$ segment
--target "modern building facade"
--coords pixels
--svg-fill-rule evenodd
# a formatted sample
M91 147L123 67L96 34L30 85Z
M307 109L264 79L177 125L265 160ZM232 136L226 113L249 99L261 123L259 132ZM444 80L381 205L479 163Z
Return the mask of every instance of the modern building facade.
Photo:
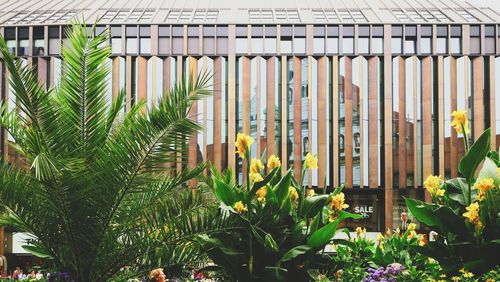
M187 75L207 71L212 72L211 85L215 95L198 102L192 109L192 117L206 128L190 140L187 167L209 159L218 169L232 168L242 178L242 163L234 151L236 134L243 131L256 139L251 156L276 154L281 158L283 167L293 167L296 177L300 176L302 160L307 152L317 153L320 168L306 175L306 183L317 189L331 188L343 184L352 209L365 215L364 225L372 232L400 225L400 217L404 210L403 195L426 198L421 184L427 175L434 174L449 178L457 176L457 164L463 152L461 139L450 127L452 110L464 109L468 110L473 140L488 126L494 136L491 146L497 149L500 142L500 74L500 7L475 7L466 2L417 0L411 1L381 0L279 1L186 1L89 0L27 1L3 0L0 4L0 30L12 51L26 63L37 66L40 82L48 87L56 86L61 76L61 45L66 43L65 28L75 18L85 19L86 23L97 23L96 34L109 29L113 55L109 59L109 99L115 97L120 89L125 89L129 106L142 98L152 107L172 85ZM8 83L9 74L4 64L0 64L2 75L0 82L1 97L13 106L15 101ZM1 146L3 157L14 161L17 157L8 144L12 139L2 130Z

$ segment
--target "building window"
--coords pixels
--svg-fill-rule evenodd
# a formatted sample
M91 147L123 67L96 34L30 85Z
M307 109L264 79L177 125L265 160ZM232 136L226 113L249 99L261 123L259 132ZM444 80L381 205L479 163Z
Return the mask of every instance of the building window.
M292 26L281 26L281 30L280 47L280 52L283 54L291 54L292 52L292 41L293 35Z
M222 55L228 54L228 27L226 26L217 26L216 35L217 36L216 41L217 45L216 46L217 50L217 54Z
M370 49L369 43L370 35L370 26L359 26L358 33L359 33L358 42L358 52L361 54L368 54Z
M326 49L326 53L331 54L338 54L339 52L338 48L339 44L339 27L337 26L327 26L327 30Z
M342 53L347 54L353 54L354 52L354 26L343 26L342 31Z
M120 26L112 26L111 29L111 37L112 53L115 54L122 54L122 27Z
M294 26L294 31L293 48L293 52L296 54L305 54L306 52L306 30L305 26Z
M473 54L477 54L481 53L480 30L480 26L470 26L470 53Z
M58 26L52 26L48 28L49 46L49 55L55 55L60 54L61 43L60 38L60 27Z
M495 52L495 26L485 26L485 53L488 54L494 54Z
M416 26L405 26L405 33L404 52L406 54L415 54L416 52L416 38L417 40L416 33Z
M373 26L372 29L372 35L370 47L371 48L371 52L375 54L382 54L384 50L383 39L384 32L383 31L383 26Z
M139 27L140 47L140 53L143 54L151 54L151 33L150 26L141 26Z
M256 54L262 54L264 50L263 47L263 37L264 33L263 26L252 26L251 29L251 53Z
M236 54L246 54L249 52L248 47L248 33L247 26L236 26L236 51L235 49Z
M137 54L138 52L138 38L137 40L138 32L138 27L136 26L127 26L126 29L126 53L129 54Z
M170 44L170 27L168 26L160 26L158 29L158 53L161 55L165 55L170 54L171 49Z
M264 41L264 52L268 54L275 54L277 51L277 27L275 26L265 26L265 30L264 32L265 36Z
M215 54L215 26L204 26L203 29L203 53L209 55Z
M420 49L420 53L424 54L428 54L432 53L432 26L422 26L421 29Z
M33 27L33 56L44 56L45 54L45 50L44 31L44 27Z
M391 49L393 54L401 54L402 52L402 42L403 30L402 26L393 26L392 29Z
M199 54L199 26L188 26L188 43L187 41L188 47L188 54Z
M183 26L172 26L172 53L176 55L181 55L184 53L183 50L184 44L183 40L184 34L184 30Z
M447 43L448 33L448 26L437 26L437 41L436 52L439 54L446 54L448 49Z
M460 54L461 52L461 45L462 30L461 26L451 26L450 31L450 50L451 54Z
M16 29L14 28L6 28L4 34L6 42L8 48L11 53L16 54L16 49L17 44L16 39Z
M18 43L19 41L18 50L18 56L25 56L29 55L29 31L28 27L22 27L18 28Z
M313 53L316 54L324 54L325 52L325 37L326 33L325 30L325 26L314 26L313 33Z

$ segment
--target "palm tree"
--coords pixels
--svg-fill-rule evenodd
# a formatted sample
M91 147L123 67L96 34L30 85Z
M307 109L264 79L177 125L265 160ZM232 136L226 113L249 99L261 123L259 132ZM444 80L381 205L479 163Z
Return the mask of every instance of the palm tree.
M209 220L210 208L199 199L179 203L176 208L189 210L177 214L160 211L159 207L174 206L175 200L191 194L185 183L204 170L203 165L176 173L166 168L165 163L182 162L182 148L186 147L186 140L200 128L187 116L194 101L210 94L207 85L209 80L206 74L180 82L161 99L156 107L146 110L143 100L135 104L124 114L125 95L122 90L112 102L107 100L107 75L110 71L104 62L111 54L110 47L104 44L108 39L108 33L89 37L83 24L76 23L67 31L69 44L63 46L62 55L63 63L60 84L47 90L40 86L34 68L22 65L9 51L4 40L0 37L0 52L10 74L10 85L16 99L16 107L8 113L5 100L0 106L0 125L7 130L14 140L13 146L24 161L24 165L9 164L4 160L0 165L0 203L3 208L0 223L35 236L38 242L25 248L34 254L51 259L58 270L69 272L75 281L106 281L125 265L146 262L146 258L161 247L186 244L188 238L201 229L214 227L218 224ZM190 222L199 222L196 227Z

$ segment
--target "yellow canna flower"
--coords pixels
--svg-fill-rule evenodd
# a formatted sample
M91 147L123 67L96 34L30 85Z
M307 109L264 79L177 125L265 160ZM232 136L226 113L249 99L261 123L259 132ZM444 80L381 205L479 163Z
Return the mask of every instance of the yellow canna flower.
M463 274L463 273L467 273L466 272L465 268L461 268L460 270L459 268L459 272Z
M484 282L496 282L493 278L489 278Z
M242 213L249 210L247 208L242 202L243 201L239 201L234 204L234 210L238 213Z
M274 168L282 166L279 158L273 154L268 159L267 166L269 171L273 170Z
M410 223L408 226L408 230L412 231L416 229L416 224L414 223Z
M396 227L395 234L399 235L401 232L399 226L397 229Z
M254 173L250 173L250 180L254 182L258 182L263 181L263 178L260 173L256 172Z
M424 246L426 242L425 241L425 237L422 235L420 235L418 236L419 240L418 242L419 246Z
M307 192L306 197L311 197L317 194L315 193L314 189L308 189Z
M458 134L459 133L463 133L462 126L464 127L466 132L464 133L469 133L470 131L468 124L467 112L464 110L458 110L460 111L456 111L452 112L453 121L451 122L450 126L454 127Z
M250 173L260 173L261 170L264 169L264 166L260 160L256 158L254 158L251 160Z
M267 194L267 188L265 187L263 187L261 188L256 191L257 199L260 203L261 202L265 201L265 198Z
M289 189L289 195L292 202L296 202L298 200L299 196L297 191L294 187L290 186Z
M462 275L466 278L471 278L475 275L471 272L466 272Z
M389 237L392 235L392 232L390 228L387 228L386 232L386 236Z
M250 147L254 141L254 140L252 137L242 133L238 133L236 142L237 152L240 156L241 158L245 158L245 152L248 150L250 150Z
M318 164L317 166L318 159L313 155L311 153L307 153L306 158L305 156L305 161L304 161L306 168L311 169L316 169L318 168Z
M335 221L337 217L336 218L335 214L331 213L329 215L329 222L334 222Z
M451 281L459 281L460 279L461 278L457 276L453 276L451 279L453 280Z
M417 235L416 231L412 230L411 230L408 235L407 238L407 239L411 239L417 237Z
M440 197L444 195L444 189L439 189L443 186L443 181L439 176L429 175L424 182L424 186L427 191L432 195L438 197Z
M355 231L356 232L356 236L359 237L364 233L366 233L366 228L357 227Z
M480 201L484 200L484 199L486 195L489 190L495 188L494 184L494 180L491 178L485 178L475 183L474 188L478 190L477 200Z
M479 204L476 202L473 203L467 207L466 208L467 212L463 213L463 216L468 219L466 220L471 223L475 223L478 219L479 221Z
M329 204L331 209L334 211L338 211L343 210L349 207L349 205L344 203L345 201L345 196L342 192L338 194L333 196L332 197Z

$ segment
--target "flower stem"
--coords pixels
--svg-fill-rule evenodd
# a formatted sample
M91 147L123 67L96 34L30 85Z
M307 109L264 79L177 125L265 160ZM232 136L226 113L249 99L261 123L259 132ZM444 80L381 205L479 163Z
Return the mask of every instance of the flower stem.
M466 133L464 124L461 124L463 136L464 138L464 144L466 152L466 154L469 150L469 146L467 133Z

